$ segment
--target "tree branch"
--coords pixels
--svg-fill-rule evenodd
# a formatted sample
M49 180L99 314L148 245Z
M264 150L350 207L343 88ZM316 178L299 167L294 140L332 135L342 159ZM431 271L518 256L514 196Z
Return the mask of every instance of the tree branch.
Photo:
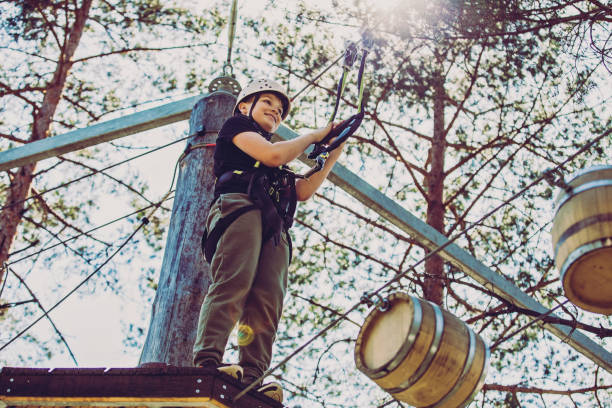
M340 204L333 200L329 198L325 195L320 193L315 193L316 196L323 199L329 203L333 206L340 208L346 211L353 216L363 221L368 225L371 225L389 234L398 240L410 243L412 245L421 245L420 242L412 238L398 233L383 225L372 220L367 218L356 211L346 206Z
M169 50L191 48L204 47L208 47L215 44L213 43L198 43L196 44L190 44L177 46L165 47L137 47L125 48L104 53L88 56L74 60L73 64L80 63L93 59L106 57L111 55L124 54L135 52L165 51Z
M111 247L112 245L90 235L76 227L66 220L51 208L37 191L33 188L31 188L32 193L33 193L32 197L41 205L42 209L50 214L58 220L59 222L67 227L72 229L79 233L79 234L84 235L106 246L107 247Z
M525 387L518 385L485 384L482 389L484 391L495 391L516 393L535 394L544 394L565 395L567 396L575 394L582 394L592 392L596 393L598 391L612 389L612 385L608 385L588 387L570 390L554 390L535 387Z
M28 141L23 139L18 138L12 135L3 133L0 133L0 137L9 140L22 144L28 143Z

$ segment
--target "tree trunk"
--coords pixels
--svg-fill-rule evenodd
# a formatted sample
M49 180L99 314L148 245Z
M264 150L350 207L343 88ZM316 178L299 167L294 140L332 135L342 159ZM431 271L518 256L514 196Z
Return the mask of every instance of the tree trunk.
M439 72L434 81L433 101L434 105L434 127L432 144L430 154L431 168L426 178L428 195L427 224L444 234L444 215L445 211L443 202L444 182L444 164L446 144L444 109L445 92L443 78ZM425 260L425 268L426 274L424 288L424 294L426 299L441 305L444 292L444 260L440 257L435 255Z
M164 363L179 366L192 366L192 353L200 307L210 284L209 269L201 251L201 239L205 225L205 221L214 193L213 155L214 149L210 147L192 149L181 162L173 208L157 292L153 305L149 330L140 359L140 364L153 363ZM190 134L195 134L205 128L209 133L192 138L188 145L194 146L214 142L217 133L210 133L219 130L226 118L230 116L235 102L235 96L224 92L215 92L199 101L192 111L190 122Z
M48 83L42 103L39 109L34 111L33 128L29 141L31 142L48 137L52 121L63 91L69 71L72 65L72 58L79 44L90 10L92 0L84 0L81 8L76 11L75 19L66 40L61 49L58 63L52 80ZM34 163L19 168L17 172L13 174L6 201L4 204L5 208L0 213L0 266L6 262L25 208L25 202L31 186L36 165ZM0 283L2 282L5 269L0 267Z

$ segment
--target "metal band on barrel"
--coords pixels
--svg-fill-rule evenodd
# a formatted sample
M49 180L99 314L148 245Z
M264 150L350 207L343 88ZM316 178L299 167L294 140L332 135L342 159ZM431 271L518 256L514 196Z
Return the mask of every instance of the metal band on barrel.
M612 180L606 180L602 180L592 181L578 186L572 189L571 193L566 193L562 195L556 204L556 210L555 215L559 212L563 205L573 197L579 194L592 189L604 187L612 187Z
M431 303L430 304L434 310L435 318L435 332L428 353L418 369L409 379L402 383L397 387L384 390L392 394L396 394L406 390L419 380L422 376L429 368L433 359L437 353L442 337L444 326L444 317L442 311L438 305Z
M556 260L557 258L559 249L567 239L576 233L585 228L591 225L596 224L612 221L612 213L605 213L603 214L598 214L594 216L588 217L580 221L573 224L565 230L565 232L559 237L558 241L555 246L554 251L554 256Z
M463 408L467 406L475 397L478 393L483 385L487 375L488 371L490 355L490 350L487 344L484 342L485 352L485 356L483 364L482 372L477 384L468 398L460 405L456 408Z
M569 254L562 267L560 271L561 279L562 283L564 281L566 273L573 264L576 261L585 254L586 254L594 250L605 248L612 247L612 238L603 238L588 243L581 246L577 248Z
M376 379L384 377L397 368L402 362L413 346L416 338L420 330L422 322L422 308L419 299L414 297L415 296L408 295L414 307L413 317L410 330L400 349L393 359L382 368L370 371L371 373L367 373L371 379ZM396 298L403 298L403 296L395 295L390 296L390 300L394 300Z
M595 165L591 167L580 170L573 174L572 173L572 177L568 182L567 180L567 184L569 184L583 176L587 174L601 171L612 170L612 165L604 164L600 165Z
M426 408L433 408L442 405L452 398L461 387L463 385L465 378L471 367L473 363L475 357L476 351L476 337L474 333L470 328L466 326L469 335L469 339L468 352L460 375L456 381L453 387L442 399Z

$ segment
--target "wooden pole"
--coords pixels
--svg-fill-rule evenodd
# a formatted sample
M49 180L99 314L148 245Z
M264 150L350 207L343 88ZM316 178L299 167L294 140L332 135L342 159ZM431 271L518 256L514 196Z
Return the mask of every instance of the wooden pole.
M186 151L188 151L181 162L166 245L157 292L153 305L149 329L140 359L140 364L163 363L179 366L192 366L192 353L200 307L210 283L208 267L201 252L201 238L203 233L205 219L212 200L215 178L213 172L213 158L214 148L204 145L215 142L216 136L223 123L230 115L235 102L235 97L229 93L219 91L208 95L196 103L192 111L190 121L190 134L201 133L189 139Z

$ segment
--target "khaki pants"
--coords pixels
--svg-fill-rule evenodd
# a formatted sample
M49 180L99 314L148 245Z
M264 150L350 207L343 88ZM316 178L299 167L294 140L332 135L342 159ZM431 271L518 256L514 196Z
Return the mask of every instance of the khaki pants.
M262 245L262 235L261 214L259 210L253 210L245 213L233 222L223 234L219 242L210 266L212 282L201 308L196 340L194 347L194 364L199 365L208 359L221 364L223 355L230 333L237 322L250 328L245 343L239 350L239 364L245 368L245 376L259 376L270 367L272 348L282 311L283 301L287 286L287 277L289 262L289 249L288 238L284 231L277 247L271 238ZM252 203L246 194L231 193L221 195L212 206L207 219L207 228L210 232L217 221L237 209Z

